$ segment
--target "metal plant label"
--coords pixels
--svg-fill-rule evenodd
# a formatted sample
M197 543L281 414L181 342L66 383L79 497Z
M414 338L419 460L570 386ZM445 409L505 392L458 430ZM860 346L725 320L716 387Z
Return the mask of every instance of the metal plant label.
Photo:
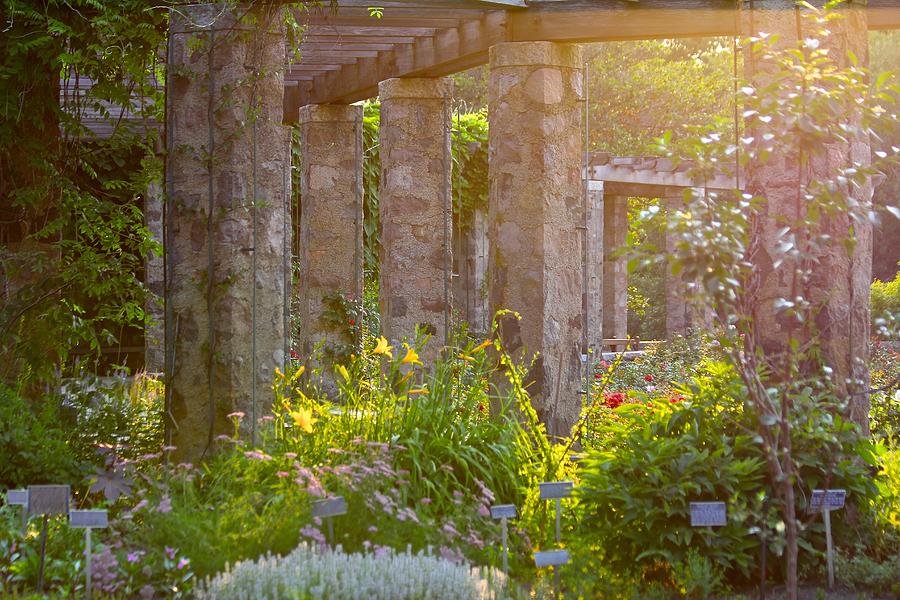
M708 527L725 526L727 523L727 511L725 502L691 502L690 507L691 527Z
M844 507L846 498L846 489L817 489L812 491L808 512L819 512L825 510L836 510Z
M536 567L541 568L551 566L560 566L568 563L570 558L569 551L564 549L557 550L538 552L533 553Z
M332 517L342 515L347 513L347 505L345 499L341 496L331 498L314 502L312 506L312 516L322 518Z
M572 481L562 481L560 482L549 482L539 483L540 497L541 500L547 500L563 498L567 498L571 496L574 486Z
M515 505L511 504L506 504L502 505L494 505L490 507L490 511L492 519L513 519L517 518L517 510Z
M70 486L66 485L38 485L29 487L27 491L28 503L28 513L38 515L66 515L69 511Z
M27 507L28 503L28 490L9 490L7 493L7 504L14 506L23 506Z
M69 512L69 525L73 528L84 528L88 529L99 528L104 528L108 527L108 514L106 510L74 510Z

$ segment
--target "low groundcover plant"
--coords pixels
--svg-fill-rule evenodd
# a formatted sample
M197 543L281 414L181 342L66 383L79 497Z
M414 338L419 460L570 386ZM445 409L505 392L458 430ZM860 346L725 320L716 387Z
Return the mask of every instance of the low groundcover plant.
M480 572L463 563L456 563L423 553L398 553L387 547L373 553L345 553L339 545L335 550L318 551L304 543L288 555L279 557L268 554L256 561L239 562L205 583L197 598L203 600L260 600L288 598L327 598L332 600L357 599L375 600L434 599L488 599L501 597L494 589L503 587L496 571Z

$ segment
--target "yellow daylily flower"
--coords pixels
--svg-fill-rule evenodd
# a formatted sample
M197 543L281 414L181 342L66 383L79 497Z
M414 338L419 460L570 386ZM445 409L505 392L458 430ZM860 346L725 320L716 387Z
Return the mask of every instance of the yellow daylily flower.
M407 395L427 394L429 391L426 386L421 388L415 389L409 391Z
M401 385L411 378L414 373L415 372L411 370L403 376L399 381L398 384Z
M475 359L474 358L463 353L458 354L458 358L466 362L471 363L475 361Z
M305 365L301 365L293 374L290 379L291 383L295 382L300 376L302 376L306 369Z
M318 421L312 415L312 411L308 409L300 408L297 410L290 413L295 425L302 429L308 433L313 433L313 424Z
M472 354L477 353L484 350L491 345L492 345L493 341L494 340L488 339L473 349Z
M346 382L350 383L350 375L346 368L342 365L338 364L336 367L337 372L344 378Z
M393 358L391 351L393 347L388 345L388 340L381 335L378 339L377 344L373 352L375 354L381 354L385 355L389 358Z
M401 362L403 364L416 364L421 365L423 364L419 358L419 355L415 351L415 350L407 345L407 351L404 357Z
M275 375L280 378L284 378L284 375L278 367L276 366L274 370Z

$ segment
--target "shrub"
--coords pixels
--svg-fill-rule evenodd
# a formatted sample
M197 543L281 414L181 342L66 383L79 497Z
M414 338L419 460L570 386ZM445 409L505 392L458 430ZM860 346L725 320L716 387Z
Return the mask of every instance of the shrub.
M878 318L884 318L890 314L900 314L900 270L892 281L885 282L875 279L871 286L871 298L870 303L873 322L873 331L878 331Z
M346 554L340 547L333 551L317 552L304 543L285 557L267 555L256 562L240 562L206 582L197 598L223 600L251 598L261 600L286 598L373 599L397 600L427 598L436 599L478 599L495 597L490 591L491 583L468 566L451 562L423 554L399 553L386 549L379 553ZM498 581L497 575L492 575L492 581Z
M696 377L692 386L681 391L683 400L650 399L646 394L635 393L630 401L611 411L606 420L596 420L582 474L582 486L576 487L578 520L577 532L584 546L577 551L593 553L598 561L623 571L632 571L648 579L670 580L672 565L694 564L707 557L717 569L749 575L759 545L747 532L748 526L757 525L758 493L763 487L764 476L763 461L750 435L746 435L741 403L741 385L731 368L719 362L706 365L709 374ZM725 501L728 506L728 524L715 530L690 527L690 501ZM689 549L694 548L700 554L687 564Z
M66 442L67 434L62 428L59 412L51 402L43 402L33 405L11 388L0 384L0 479L0 489L20 487L37 484L74 484L82 478L81 465Z
M72 421L69 430L69 444L80 459L97 462L97 451L101 448L115 448L118 455L132 460L158 451L163 444L164 432L163 418L164 402L163 381L141 374L131 378L113 377L103 378L92 375L84 375L64 381L61 387L62 407Z

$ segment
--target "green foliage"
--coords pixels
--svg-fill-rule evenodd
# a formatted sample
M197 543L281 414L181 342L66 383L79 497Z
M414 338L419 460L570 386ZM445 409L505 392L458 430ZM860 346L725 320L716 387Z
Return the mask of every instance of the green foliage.
M875 279L871 286L871 303L872 327L875 334L890 339L890 331L889 324L900 320L900 271L892 281L885 282Z
M870 355L870 372L872 388L881 390L870 395L870 430L874 438L885 440L889 444L897 445L900 441L900 354L887 344L877 341L871 346Z
M26 533L22 533L18 509L3 505L0 509L0 593L21 589L35 589L40 563L40 533L41 519L31 518ZM83 564L79 554L83 547L83 532L69 528L64 517L50 517L48 521L47 551L45 563L45 589L52 589L68 596L73 595L83 587Z
M68 445L82 461L96 462L98 448L115 448L119 456L132 460L158 451L163 444L164 430L163 424L164 394L162 381L140 374L132 378L101 378L84 373L80 378L66 379L61 388L61 403L67 418Z
M710 363L706 375L696 377L689 388L682 389L682 402L653 398L636 392L634 400L615 409L606 421L596 422L577 493L579 499L577 532L582 545L577 551L591 554L599 561L619 569L666 581L672 566L688 561L688 550L694 548L724 570L748 575L754 563L757 541L747 536L747 528L759 524L759 502L757 494L764 482L763 460L750 435L746 434L741 385L733 370L721 363ZM714 531L690 526L689 502L719 499L728 502L729 524Z
M358 516L341 523L338 541L351 550L364 550L364 544L390 545L401 549L407 543L420 550L429 545L484 558L485 534L497 527L482 516L493 498L514 502L518 496L517 434L509 408L493 419L489 414L487 383L488 366L483 346L476 351L470 343L460 351L460 356L438 361L429 375L417 367L421 344L394 349L381 337L343 365L332 366L339 389L335 404L316 389L300 370L280 376L276 383L275 436L265 449L275 457L289 452L307 465L332 464L336 472L314 473L330 493L343 493ZM367 468L380 472L382 478L365 477ZM377 525L376 531L368 531L369 525Z
M691 174L703 182L721 170L734 174L735 163L751 184L746 191L719 193L704 188L686 195L686 207L669 218L669 228L677 243L670 250L670 265L689 282L696 282L694 301L715 310L717 337L745 385L744 408L749 415L784 522L786 559L785 574L790 596L796 596L798 548L806 542L798 514L807 486L833 485L841 477L857 488L856 494L867 499L872 487L855 458L874 464L874 450L858 440L860 431L845 419L851 408L857 411L865 380L844 382L849 373L836 377L820 327L829 293L812 294L823 259L834 250L837 238L849 257L858 245L857 226L867 227L874 213L854 196L881 167L898 163L898 148L874 148L873 164L848 156L846 164L827 175L815 169L834 145L849 149L854 143L878 140L876 124L896 123L896 116L885 108L895 101L890 76L873 76L853 58L829 54L827 36L838 13L805 5L800 14L808 22L810 35L791 48L776 47L770 35L749 41L760 79L741 88L739 100L747 129L738 139L725 130L708 131L682 147L695 162ZM762 342L771 336L768 322L757 313L770 308L773 299L761 296L758 275L763 253L774 269L788 274L782 298L773 300L784 338L780 348ZM782 189L776 199L762 196L758 169L775 157L796 166L798 176L789 195ZM768 245L769 227L780 227L777 247Z
M900 573L900 555L895 555L880 563L861 553L851 557L839 552L835 555L835 569L840 575L841 582L857 588L868 589L880 595L900 595L900 583L897 578Z
M158 169L153 138L141 139L105 107L122 106L138 117L162 119L162 90L157 87L156 53L163 44L167 21L165 10L148 10L141 0L103 3L87 0L46 2L39 5L24 0L9 0L3 5L9 26L0 41L0 193L6 201L0 209L0 219L18 226L5 228L0 249L0 265L5 293L0 299L0 352L10 359L0 362L0 380L53 380L57 365L65 366L70 351L77 346L96 355L101 347L112 345L123 328L143 325L144 291L137 277L147 252L155 246L143 224L138 201ZM89 109L114 126L111 140L96 141L80 120ZM94 84L89 94L75 93L77 77L91 79ZM63 76L62 107L59 81Z
M271 460L258 460L241 449L221 453L202 467L185 464L159 466L145 469L135 481L140 485L134 499L123 499L126 517L113 523L111 534L128 541L134 548L158 551L169 546L188 557L194 573L201 578L223 569L226 563L256 557L268 551L286 553L300 542L300 526L309 519L309 494L276 474L284 466Z
M651 141L672 130L676 140L686 140L690 135L689 126L708 126L717 118L730 116L733 106L729 95L733 84L732 49L717 39L653 40L597 44L588 47L585 53L590 65L591 149L605 151L617 155L655 154Z
M724 568L715 564L707 557L700 554L695 548L691 548L682 562L678 562L672 565L672 574L674 582L678 590L684 597L698 599L707 599L724 590L725 586Z
M662 340L666 338L666 266L660 263L632 264L628 274L628 334L642 340ZM658 210L661 203L659 199L635 198L628 198L628 246L642 252L664 252L666 241L664 211L660 211L660 218L648 220L638 218L641 213L649 210L651 206Z
M72 449L67 444L68 433L54 402L44 402L33 404L24 398L15 390L0 384L0 454L3 458L0 462L0 488L15 488L37 484L73 483L80 480L82 466Z

